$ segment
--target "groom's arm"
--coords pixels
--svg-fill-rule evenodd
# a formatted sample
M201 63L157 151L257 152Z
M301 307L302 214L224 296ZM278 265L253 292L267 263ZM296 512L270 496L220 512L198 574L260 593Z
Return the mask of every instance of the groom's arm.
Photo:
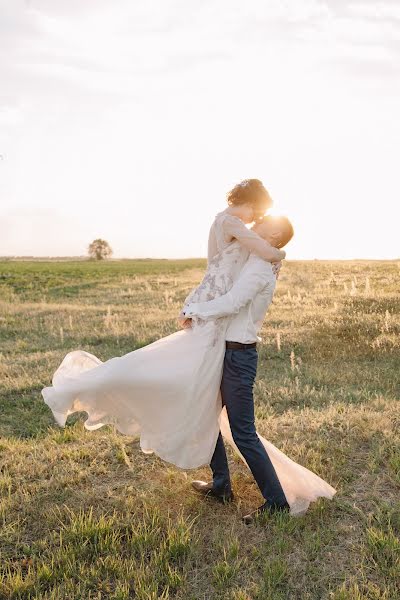
M183 310L185 317L190 318L195 316L205 320L236 314L245 306L264 288L269 287L273 290L276 280L272 272L271 265L259 258L255 259L250 259L243 269L238 279L234 284L229 292L213 300L206 302L188 304Z

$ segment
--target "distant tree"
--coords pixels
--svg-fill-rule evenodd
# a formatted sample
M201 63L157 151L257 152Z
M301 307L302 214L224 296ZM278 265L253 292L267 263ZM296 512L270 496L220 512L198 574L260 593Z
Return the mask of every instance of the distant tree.
M90 257L96 260L103 260L109 258L113 253L112 249L107 241L102 239L96 239L90 244L88 248L88 252Z

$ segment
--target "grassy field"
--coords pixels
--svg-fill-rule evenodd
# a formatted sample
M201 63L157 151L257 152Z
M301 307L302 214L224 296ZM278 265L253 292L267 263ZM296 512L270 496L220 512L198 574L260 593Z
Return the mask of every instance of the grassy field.
M290 262L284 266L273 305L263 329L256 394L257 425L260 432L297 461L312 469L338 489L335 500L315 503L304 517L275 516L247 528L239 518L263 500L248 470L230 453L230 462L236 501L227 507L197 496L190 486L191 478L209 479L208 467L185 473L152 456L142 454L136 440L121 435L108 426L92 433L82 428L83 414L71 416L65 429L58 428L39 394L66 353L73 349L86 349L104 360L142 346L176 330L175 317L187 292L200 280L205 263L200 260L179 261L43 262L1 262L0 272L0 598L62 600L114 599L257 600L394 600L400 598L400 450L399 446L400 328L400 262Z

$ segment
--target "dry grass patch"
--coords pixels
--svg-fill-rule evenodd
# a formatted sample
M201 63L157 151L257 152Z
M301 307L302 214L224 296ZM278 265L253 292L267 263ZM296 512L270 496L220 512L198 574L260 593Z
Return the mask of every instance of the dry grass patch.
M17 263L6 261L0 265L0 598L24 600L122 599L235 600L393 600L399 599L400 557L399 333L400 329L398 280L400 272L398 262L312 262L288 263L282 272L274 304L264 327L256 392L256 412L259 431L293 458L318 473L339 490L333 502L317 502L303 518L277 515L247 528L239 518L261 502L259 491L246 467L230 452L230 463L236 502L223 506L194 494L190 479L210 477L208 467L187 473L141 453L137 442L106 427L93 433L83 429L83 415L71 416L65 429L57 428L39 393L66 352L81 347L105 360L132 350L176 330L175 317L186 294L200 280L203 261L114 261L103 264L84 262Z

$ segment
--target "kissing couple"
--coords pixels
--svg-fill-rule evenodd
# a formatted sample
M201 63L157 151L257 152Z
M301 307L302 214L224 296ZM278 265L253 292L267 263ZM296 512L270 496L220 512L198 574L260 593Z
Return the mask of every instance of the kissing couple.
M256 375L258 333L272 299L281 262L287 256L282 249L294 235L292 225L286 217L263 216L273 203L260 180L248 179L235 186L227 195L228 207L217 215L210 229L208 248L208 264L202 283L187 296L179 319L181 330L135 351L103 362L90 353L80 350L68 353L53 376L52 385L41 390L44 400L51 409L58 424L64 426L69 414L83 410L88 416L84 424L87 430L94 430L111 423L123 434L140 437L140 446L144 453L155 453L164 460L182 469L191 469L210 464L213 476L212 482L193 481L192 485L200 493L226 503L234 499L224 441L229 443L251 470L265 502L251 513L243 517L244 523L251 523L263 512L290 511L291 515L304 513L311 502L321 497L332 498L337 491L317 475L292 460L257 432L255 425L253 386ZM245 226L254 223L250 230Z

